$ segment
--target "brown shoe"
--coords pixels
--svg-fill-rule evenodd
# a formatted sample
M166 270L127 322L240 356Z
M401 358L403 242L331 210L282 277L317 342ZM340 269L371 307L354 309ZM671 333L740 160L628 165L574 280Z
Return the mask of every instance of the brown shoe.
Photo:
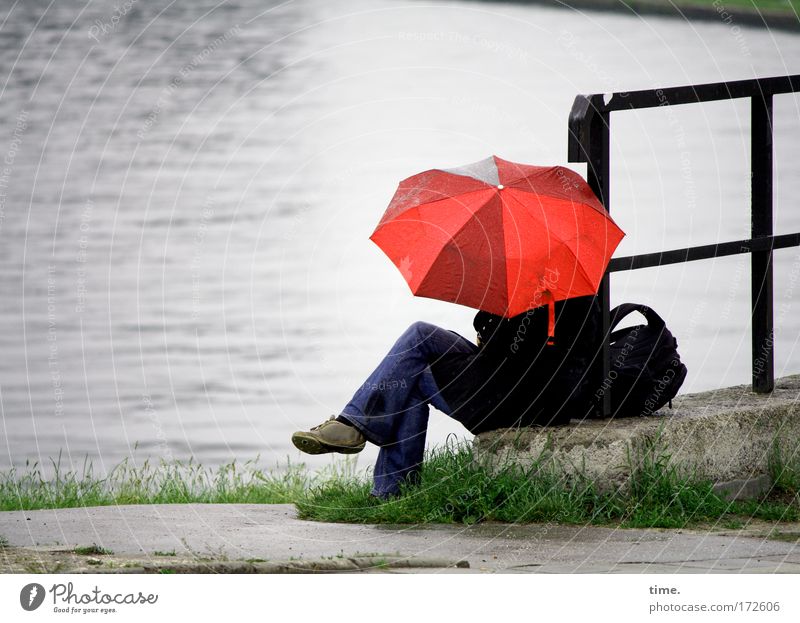
M334 452L344 454L352 454L360 452L365 446L366 438L355 428L336 420L336 416L332 415L330 419L308 431L297 431L292 436L292 442L301 451L310 454L321 454Z

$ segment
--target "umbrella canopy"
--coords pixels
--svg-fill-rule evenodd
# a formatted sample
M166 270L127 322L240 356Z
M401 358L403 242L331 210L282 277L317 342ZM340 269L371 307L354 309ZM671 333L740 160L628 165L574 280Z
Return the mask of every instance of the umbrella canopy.
M596 293L611 256L624 235L587 184L575 171L559 166L545 167L514 163L495 156L459 168L427 170L402 181L384 215L370 237L396 265L415 295L448 301L507 317L550 303L549 335L553 335L554 322L552 302Z

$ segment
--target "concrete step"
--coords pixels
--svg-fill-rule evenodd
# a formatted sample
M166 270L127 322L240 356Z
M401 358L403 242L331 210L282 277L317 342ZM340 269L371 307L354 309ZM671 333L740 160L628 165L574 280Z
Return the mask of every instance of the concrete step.
M567 426L544 428L501 429L476 435L474 442L475 454L493 468L510 463L527 468L537 461L570 474L581 473L593 480L601 491L623 486L630 475L632 459L653 448L655 441L659 451L669 454L673 465L686 472L710 479L720 491L733 498L758 496L770 487L769 462L777 446L782 456L800 460L800 374L777 379L775 389L771 394L755 394L749 384L675 397L672 410L666 407L652 415L644 417L572 422Z

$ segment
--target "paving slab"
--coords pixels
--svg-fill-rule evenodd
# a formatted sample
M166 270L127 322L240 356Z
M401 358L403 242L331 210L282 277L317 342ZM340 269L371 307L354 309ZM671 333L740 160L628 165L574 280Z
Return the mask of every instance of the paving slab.
M767 538L774 532L800 534L800 524L751 524L747 529L722 531L637 529L549 524L410 525L400 526L339 524L300 520L292 505L187 505L137 505L31 511L0 512L0 533L9 543L4 571L18 571L8 552L24 548L30 555L44 558L54 552L66 553L76 547L95 544L113 553L114 567L141 571L150 565L204 563L211 572L225 572L226 568L211 564L249 561L247 566L227 569L232 572L278 572L276 565L291 571L357 571L369 568L398 572L417 571L547 573L625 573L800 572L800 542ZM107 569L106 559L101 554L82 567L96 572ZM74 557L60 566L68 571L83 559ZM165 562L164 552L173 557ZM0 567L4 557L0 549Z

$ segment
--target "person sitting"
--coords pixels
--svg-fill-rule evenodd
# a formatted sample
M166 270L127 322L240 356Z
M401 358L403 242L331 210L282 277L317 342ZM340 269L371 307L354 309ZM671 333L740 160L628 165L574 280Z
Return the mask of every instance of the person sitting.
M368 441L380 447L373 473L372 495L383 499L399 494L402 482L415 482L423 459L430 405L457 420L474 434L499 428L560 425L585 416L591 408L587 390L590 380L588 372L598 350L601 325L600 307L596 296L583 296L556 302L554 310L556 321L553 336L548 336L548 307L540 306L508 319L479 310L472 323L477 333L477 345L453 331L420 320L411 324L339 414L307 431L294 432L291 440L298 449L309 454L360 452Z

